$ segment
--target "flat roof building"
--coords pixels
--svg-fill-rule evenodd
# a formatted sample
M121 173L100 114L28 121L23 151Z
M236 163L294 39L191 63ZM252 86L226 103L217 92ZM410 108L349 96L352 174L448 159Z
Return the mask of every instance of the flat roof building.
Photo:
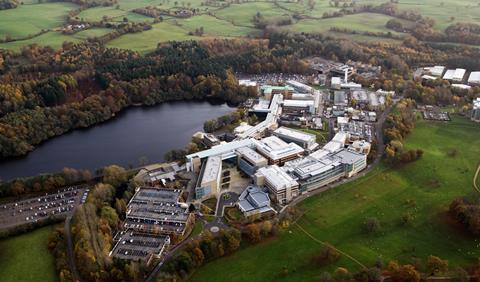
M274 135L287 142L293 142L302 147L305 149L309 149L312 150L318 145L316 142L316 136L312 134L307 133L297 130L285 127L280 127L273 132L273 136Z
M469 75L468 83L474 85L480 85L480 71L475 71L477 72L471 72L470 77Z
M473 107L472 112L471 119L476 122L480 122L480 98L475 98L477 99L473 100Z
M260 168L255 175L255 181L256 185L261 186L267 187L271 197L272 197L272 200L280 204L288 204L291 200L299 195L299 186L297 181L296 181L288 174L276 165L271 165L271 166Z
M425 67L424 70L429 74L434 77L442 77L443 74L445 70L445 67L443 66L436 66L432 67Z
M237 160L237 164L240 170L241 170L250 176L253 176L256 171L260 168L268 165L268 160L264 157L252 149L248 147L243 147L236 150L238 156Z
M275 136L271 136L259 140L255 140L256 148L259 153L269 160L269 164L277 164L281 165L287 161L298 158L304 153L304 149L298 145L294 143L287 143Z
M126 217L124 225L126 230L131 229L140 232L150 233L175 234L183 235L186 227L191 221L191 216L188 210L188 206L184 203L179 202L181 190L177 190L161 188L139 187L127 206Z
M315 112L315 104L314 100L284 100L283 103L283 111L286 113L290 113L294 111L298 111L305 112L312 114L316 113Z
M293 80L288 80L287 79L286 84L292 87L299 92L304 93L313 93L314 89L313 87L307 85L297 81Z
M141 261L149 263L152 258L160 258L170 243L170 239L169 236L164 235L140 233L132 230L118 232L114 240L116 243L109 255L119 259L131 260L136 261Z
M466 71L467 70L458 68L456 69L450 69L446 71L443 77L444 80L449 80L459 82L463 81L465 76Z
M220 184L222 168L222 158L219 156L210 156L205 163L200 173L198 185L195 189L195 199L202 199L207 198L213 195L214 196L218 195L220 188Z

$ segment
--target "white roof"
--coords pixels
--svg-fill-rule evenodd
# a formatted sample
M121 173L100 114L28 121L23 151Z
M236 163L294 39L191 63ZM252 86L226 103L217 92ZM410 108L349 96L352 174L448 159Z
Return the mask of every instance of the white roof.
M273 166L263 167L258 170L257 174L265 176L266 179L271 185L275 190L280 191L285 189L288 187L298 186L298 182L296 181L288 174L279 167L276 165L271 165Z
M201 183L205 183L213 181L217 179L219 174L220 174L222 159L220 156L212 156L207 159Z
M312 100L284 100L283 102L283 106L288 107L309 107L314 106L314 101Z
M248 147L244 147L237 149L237 151L238 155L239 154L250 161L251 162L255 164L262 162L267 162L267 159L266 159L262 156L252 149Z
M315 142L316 138L316 136L312 134L311 134L285 127L280 127L274 131L274 134L283 136L287 137L304 142Z
M475 71L477 72L471 72L470 77L469 75L468 83L480 83L480 71Z
M429 67L423 68L427 71L433 76L440 77L443 73L445 69L445 67L443 66L435 66L433 67Z
M334 141L339 142L345 144L346 140L347 140L348 134L345 132L340 132L336 133L334 137L333 137L331 141Z
M423 74L422 79L429 80L436 80L437 78L437 77L429 75L424 75Z
M337 84L337 85L341 84L341 78L339 77L333 77L332 76L331 81L332 86L333 84Z
M464 77L467 70L458 68L456 69L450 69L446 71L443 77L443 79L448 80L454 80L459 81L463 80Z
M450 85L454 88L462 89L466 89L467 90L471 88L471 86L463 84L452 84Z
M345 117L339 116L341 117L337 117L337 123L339 124L344 123L348 123L350 118L349 117Z
M473 100L473 108L476 109L480 109L480 98L476 98L476 100Z
M242 80L239 80L239 85L248 86L257 86L257 82L255 81L250 80L246 79Z
M297 89L303 90L307 92L310 92L314 90L312 87L294 80L288 80L286 83L291 86Z
M334 152L342 148L343 146L343 144L339 142L333 141L331 141L324 145L323 150L329 151L330 152Z
M257 150L259 151L273 160L277 160L292 155L304 153L304 149L298 145L294 143L287 143L275 136L270 136L259 141L255 139Z
M187 160L191 160L193 158L197 157L201 159L211 156L221 155L224 157L228 157L233 155L236 149L243 147L254 147L254 139L244 139L242 140L236 140L231 142L218 145L212 147L212 148L188 155L186 157Z

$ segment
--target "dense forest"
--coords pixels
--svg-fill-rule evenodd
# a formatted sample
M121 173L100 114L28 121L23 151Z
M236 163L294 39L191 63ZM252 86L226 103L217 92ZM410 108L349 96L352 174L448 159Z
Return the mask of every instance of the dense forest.
M35 145L76 128L88 127L112 118L116 113L133 104L151 105L174 100L201 99L213 98L233 104L237 104L256 94L254 89L238 85L234 72L255 73L309 73L308 65L302 59L311 56L320 56L339 61L355 60L381 66L384 71L378 79L372 80L359 79L360 83L398 92L421 103L449 105L453 103L461 106L470 102L480 91L479 87L466 91L455 91L445 82L440 81L430 87L412 80L413 67L436 64L471 69L480 69L480 61L470 59L480 57L480 49L458 46L448 46L422 43L410 36L402 44L380 43L359 43L317 35L278 33L268 34L268 40L228 40L218 39L199 42L172 42L160 45L153 53L143 56L131 51L105 48L101 43L65 44L59 51L34 45L23 49L19 55L5 50L0 52L0 158L23 155L34 149Z

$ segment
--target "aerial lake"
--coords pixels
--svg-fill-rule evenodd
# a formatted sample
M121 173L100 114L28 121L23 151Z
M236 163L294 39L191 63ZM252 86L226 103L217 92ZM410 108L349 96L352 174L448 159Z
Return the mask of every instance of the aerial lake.
M141 158L146 158L149 163L163 161L164 154L169 150L183 148L190 140L193 133L203 130L204 121L229 113L235 109L225 104L213 104L209 102L189 102L173 102L151 107L136 107L127 109L111 120L88 129L75 130L67 134L52 139L38 146L34 151L23 157L0 162L0 176L2 180L35 175L41 173L61 171L64 167L93 170L107 165L116 164L126 167L131 166L138 166Z

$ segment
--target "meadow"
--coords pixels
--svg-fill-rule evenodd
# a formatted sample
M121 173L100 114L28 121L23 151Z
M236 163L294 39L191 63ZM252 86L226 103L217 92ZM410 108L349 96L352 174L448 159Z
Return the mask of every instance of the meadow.
M54 258L47 247L48 239L55 226L44 227L28 233L1 240L0 243L0 273L1 281L6 282L16 282L20 281L24 282L49 281L58 281L58 277L55 268L55 263Z
M320 252L322 246L319 242L327 242L354 257L364 265L373 266L377 260L387 263L393 259L403 263L413 263L421 266L429 255L435 255L448 260L450 269L475 263L480 254L478 242L462 230L447 214L449 204L454 199L472 193L472 179L479 161L480 149L478 142L480 138L480 126L460 117L454 117L452 122L446 123L419 121L414 131L407 139L406 147L424 150L424 156L419 161L398 167L392 168L384 164L376 168L364 177L308 199L298 207L304 213L297 223L284 230L276 237L254 246L244 248L230 256L209 263L194 273L191 281L301 281L310 281L325 271L332 271L337 267L345 267L351 271L356 271L362 268L356 263L343 255L335 264L323 268L313 263L311 258ZM375 217L380 221L380 231L375 234L366 234L362 228L366 219ZM410 213L413 219L409 225L404 225L401 218ZM446 155L453 148L459 153L453 157ZM286 268L289 274L281 274Z
M256 1L237 3L224 6L226 2L205 2L201 0L183 1L157 0L119 0L117 5L106 7L95 7L83 10L76 18L94 22L105 21L113 23L123 22L126 18L129 22L153 22L153 18L133 12L134 9L150 6L166 10L188 8L197 8L196 15L186 19L174 19L164 16L165 23L154 25L152 30L136 34L126 34L108 43L110 47L129 48L144 53L153 50L160 41L202 39L187 35L200 27L204 28L204 37L234 37L257 36L262 32L254 27L253 18L259 12L265 19L299 15L302 19L293 19L293 24L280 28L294 32L325 33L332 36L359 41L388 41L394 43L398 41L361 34L348 34L329 31L331 27L346 28L360 32L391 32L398 35L385 27L386 22L392 18L384 15L365 13L334 18L322 19L323 14L337 11L342 8L332 6L328 0L316 0L314 7L309 7L308 1L297 2L285 1L270 2ZM16 50L33 43L59 48L64 41L79 42L89 37L81 34L64 35L54 31L65 25L68 12L79 7L74 4L64 2L52 3L40 3L36 0L29 0L15 9L0 11L0 38L24 39L13 42L0 44L0 48ZM416 11L435 20L435 28L443 31L448 25L458 22L480 23L480 4L474 0L445 0L440 2L435 0L400 0L398 4L399 9ZM385 0L356 0L357 4L383 4ZM43 30L49 32L28 39L25 37L37 34Z

